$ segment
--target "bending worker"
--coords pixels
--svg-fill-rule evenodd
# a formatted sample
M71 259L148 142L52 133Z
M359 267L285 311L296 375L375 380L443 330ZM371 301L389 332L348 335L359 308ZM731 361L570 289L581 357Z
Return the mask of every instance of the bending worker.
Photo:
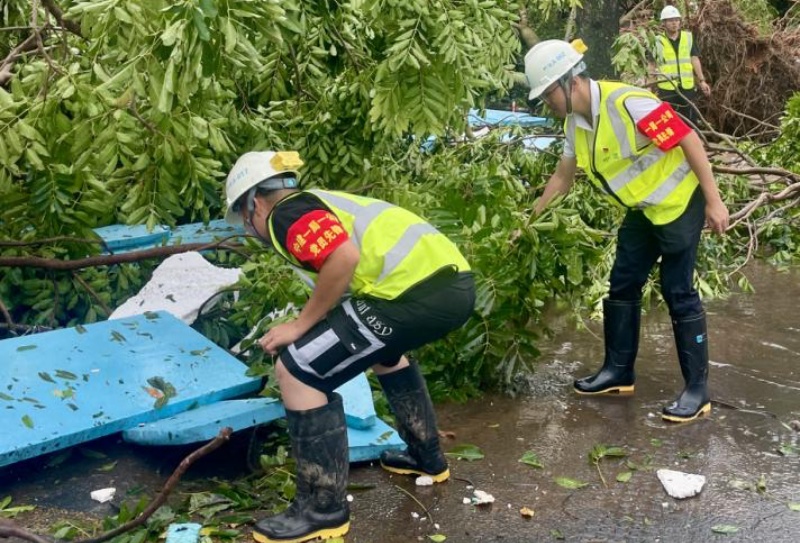
M578 166L585 171L591 181L628 210L618 232L616 257L611 271L609 296L604 300L605 359L601 369L592 376L574 381L574 389L581 394L629 393L634 390L634 365L638 346L642 289L653 266L660 257L661 291L669 309L685 388L673 403L663 409L663 419L682 423L711 412L707 387L708 351L705 312L692 282L699 238L705 221L715 233L724 234L730 217L717 189L708 159L698 135L682 121L669 104L659 101L651 92L617 82L591 80L585 73L584 57L564 41L548 40L536 44L525 56L525 74L530 87L529 99L541 98L558 117L565 119L566 140L561 158L534 210L539 214L555 196L569 192Z
M468 264L452 241L415 214L383 201L334 191L298 189L298 168L303 164L296 152L248 152L239 158L226 179L227 222L244 224L248 232L272 247L314 287L309 299L295 320L272 327L259 341L264 351L277 356L275 371L285 409L292 449L297 464L297 495L287 511L257 522L252 536L261 543L326 539L343 536L349 529L349 510L345 495L348 475L348 446L342 398L332 391L370 367L377 374L408 450L382 452L381 464L387 470L401 474L430 475L436 483L449 479L448 465L441 450L433 407L418 364L403 354L442 337L466 323L475 305L474 281Z
M697 96L697 86L705 96L710 96L711 90L704 76L697 46L691 31L681 30L682 19L679 10L670 4L662 9L660 17L664 32L657 37L655 61L650 69L657 71L657 91L659 98L673 105L676 110L696 125L698 121L698 116L692 104Z

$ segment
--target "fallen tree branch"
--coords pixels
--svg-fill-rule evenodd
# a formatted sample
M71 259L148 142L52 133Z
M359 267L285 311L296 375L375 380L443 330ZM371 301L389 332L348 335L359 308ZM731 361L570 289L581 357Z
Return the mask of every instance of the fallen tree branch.
M44 7L56 20L60 26L66 29L70 32L82 38L83 38L80 25L76 22L63 17L63 12L60 7L56 4L54 0L41 0Z
M52 543L52 541L32 533L18 526L10 520L0 519L0 538L9 538L13 537L36 543Z
M102 543L131 530L145 523L148 518L159 508L164 504L167 498L178 482L192 464L200 458L212 452L228 441L233 430L229 427L224 427L213 440L184 458L166 482L159 494L140 515L125 524L96 537L77 541L76 543Z
M38 268L53 270L75 270L90 267L136 262L153 258L160 258L192 251L202 251L216 249L229 250L239 253L242 244L227 243L229 239L243 237L240 235L236 235L211 243L197 243L169 246L165 246L119 254L94 256L75 260L63 260L32 256L14 257L0 257L0 267Z

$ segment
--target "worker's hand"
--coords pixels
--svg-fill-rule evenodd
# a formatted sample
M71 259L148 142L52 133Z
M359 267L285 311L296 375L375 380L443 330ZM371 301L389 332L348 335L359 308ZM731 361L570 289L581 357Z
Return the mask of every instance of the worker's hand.
M729 213L724 203L719 199L716 203L707 203L705 208L706 222L710 229L717 234L722 234L727 230L729 223Z
M711 92L711 88L709 84L705 81L703 81L699 83L699 87L701 91L706 97L710 96Z
M284 347L294 342L302 336L305 332L299 325L297 321L296 320L285 323L279 324L270 329L258 342L264 351L272 355L276 355L280 348Z

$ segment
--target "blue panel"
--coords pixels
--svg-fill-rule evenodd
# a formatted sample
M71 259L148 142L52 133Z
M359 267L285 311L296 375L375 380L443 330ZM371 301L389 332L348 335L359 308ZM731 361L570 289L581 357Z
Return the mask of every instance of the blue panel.
M471 109L468 115L468 123L472 126L521 126L525 127L542 126L548 126L552 121L546 118L533 116L525 112L517 112L487 109L482 116L479 110Z
M223 218L219 220L210 221L208 225L201 223L195 223L177 226L173 229L169 244L174 245L197 243L209 243L236 235L243 235L246 233L242 225L234 226L227 223Z
M347 425L352 428L361 429L366 429L372 427L377 420L371 390L366 375L362 373L335 390L342 396Z
M0 466L60 449L173 415L191 408L259 390L261 380L245 377L246 366L187 325L164 311L30 336L0 341L0 409L3 414L3 430L0 434ZM174 387L176 394L158 409L155 404L158 386L169 388L161 384L153 387L155 377Z
M144 225L113 225L95 229L94 232L104 240L109 250L113 252L124 252L144 248L150 246L161 246L170 236L170 231L168 227L164 226L157 226L151 231Z
M349 462L359 462L379 459L382 451L393 449L405 449L406 445L399 436L396 431L381 420L377 420L371 428L362 430L348 428Z
M170 524L167 531L166 543L196 543L199 539L202 526L197 523L183 523L179 524Z
M283 404L279 400L271 398L255 398L219 402L181 413L171 417L148 423L144 423L123 432L123 439L142 445L181 445L210 440L217 436L222 428L229 427L236 431L267 423L285 416Z

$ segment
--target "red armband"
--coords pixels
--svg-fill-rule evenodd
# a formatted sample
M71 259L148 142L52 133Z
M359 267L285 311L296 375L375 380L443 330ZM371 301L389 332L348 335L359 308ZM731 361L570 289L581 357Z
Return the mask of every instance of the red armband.
M637 127L641 133L647 136L657 147L663 151L667 151L678 145L683 138L692 131L691 129L673 109L671 105L666 102L662 102L658 107L638 122Z
M286 244L287 250L301 262L306 263L318 271L328 256L337 248L349 239L348 233L344 228L336 215L323 209L318 209L307 213L294 223L288 230Z

